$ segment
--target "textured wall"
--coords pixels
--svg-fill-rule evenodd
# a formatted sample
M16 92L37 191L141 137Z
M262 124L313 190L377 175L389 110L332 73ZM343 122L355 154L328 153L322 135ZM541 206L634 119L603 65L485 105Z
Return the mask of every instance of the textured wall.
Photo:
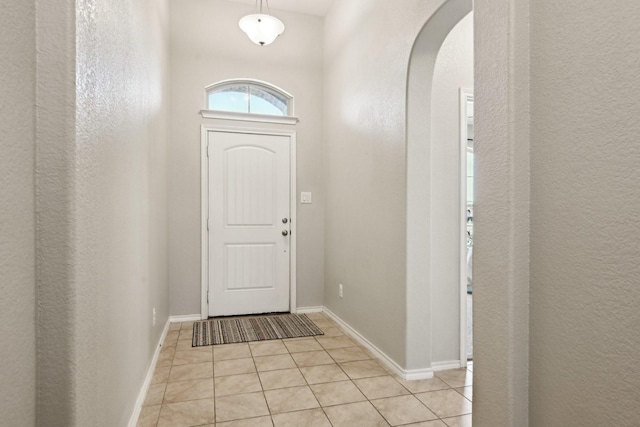
M476 2L474 6L475 79L474 104L474 141L476 176L475 183L476 192L474 218L474 399L473 426L488 427L499 426L522 427L528 425L529 281L529 54L528 0L497 0L489 2Z
M640 374L635 362L640 348L640 262L640 224L637 217L640 207L640 146L637 141L640 130L640 80L638 76L640 52L640 3L632 0L616 2L614 7L601 1L531 1L531 226L530 425L547 427L597 425L639 426Z
M431 254L432 320L432 363L460 360L460 355L460 280L459 276L460 260L460 165L460 88L473 89L473 16L470 14L458 23L451 31L442 44L435 63L432 94L431 179Z
M137 2L121 0L106 2L43 2L38 5L38 229L39 330L38 353L39 382L38 425L49 426L121 426L127 424L168 315L167 202L166 150L167 132L167 3L152 0ZM157 324L152 326L152 308L157 307Z
M0 144L2 151L0 158L0 275L0 361L0 425L13 426L33 426L35 422L35 302L34 191L35 47L35 3L16 0L3 3L0 7L0 70Z
M195 0L181 1L173 0L171 4L171 129L170 156L170 239L171 315L200 314L201 306L200 154L201 124L219 124L236 127L267 128L274 126L260 123L225 122L201 119L199 111L205 107L204 87L223 79L240 78L252 78L266 81L284 89L295 96L295 113L301 121L295 126L275 126L277 128L297 131L297 191L312 191L314 204L297 205L297 303L299 307L318 306L323 304L324 251L324 201L322 175L322 19L311 15L277 12L277 16L286 24L286 32L271 45L263 48L252 44L237 25L238 19L253 10L253 6L218 0L211 1Z

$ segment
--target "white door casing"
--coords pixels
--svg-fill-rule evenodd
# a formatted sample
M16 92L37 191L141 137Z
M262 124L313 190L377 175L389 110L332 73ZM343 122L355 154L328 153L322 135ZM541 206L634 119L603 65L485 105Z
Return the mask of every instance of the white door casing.
M274 131L203 127L203 185L203 217L209 220L203 220L203 306L202 317L290 311L295 311L295 133Z

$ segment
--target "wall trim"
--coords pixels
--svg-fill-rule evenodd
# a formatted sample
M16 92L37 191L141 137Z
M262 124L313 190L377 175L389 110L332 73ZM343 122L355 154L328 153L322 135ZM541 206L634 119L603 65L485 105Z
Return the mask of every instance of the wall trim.
M257 114L229 112L210 110L201 110L201 117L209 119L232 120L250 122L270 123L288 125L294 125L298 123L299 119L293 116L276 116Z
M170 316L169 318L169 322L172 323L195 321L202 320L201 315L199 314L193 314L189 315L182 315Z
M452 361L433 362L432 365L432 369L434 372L439 371L455 369L464 368L466 367L466 359L465 362L465 366L462 366L460 360L450 360Z
M296 312L300 314L311 313L316 313L323 312L326 308L322 306L312 306L310 307L300 307L296 309Z
M352 327L335 314L325 307L324 306L323 312L329 316L334 321L340 325L348 334L371 352L380 360L395 374L406 380L410 380L429 379L434 377L433 369L429 368L406 370L400 367L397 363L364 337Z
M141 411L153 377L161 349L169 329L170 319L168 319L166 323L157 345L146 376L139 393L131 416L127 427L136 427Z

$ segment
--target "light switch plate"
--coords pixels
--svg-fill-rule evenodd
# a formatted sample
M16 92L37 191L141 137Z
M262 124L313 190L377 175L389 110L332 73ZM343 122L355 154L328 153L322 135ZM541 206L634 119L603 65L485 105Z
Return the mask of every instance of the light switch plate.
M301 192L301 203L304 204L311 204L312 202L312 193L310 192Z

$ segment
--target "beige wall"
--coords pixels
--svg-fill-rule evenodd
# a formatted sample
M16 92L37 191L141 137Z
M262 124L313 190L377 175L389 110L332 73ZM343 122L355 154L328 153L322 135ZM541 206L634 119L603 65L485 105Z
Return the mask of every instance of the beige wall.
M415 240L415 234L407 234L407 173L407 138L406 117L408 68L414 43L424 25L442 3L438 1L408 1L400 8L388 1L337 1L327 18L325 24L325 177L327 197L326 226L326 268L325 305L390 357L402 368L427 369L431 367L430 350L431 334L430 299L428 280L409 289L408 283L425 277L407 275L408 253L408 240ZM344 298L338 298L338 283L344 284ZM423 266L428 258L415 260ZM440 35L443 41L451 26ZM417 311L407 311L410 303Z
M474 425L545 426L621 425L636 426L640 421L637 410L639 376L633 364L640 346L638 327L638 239L640 235L636 217L640 202L638 191L640 153L637 148L639 104L635 93L640 89L636 71L640 28L636 19L640 6L634 1L617 2L615 7L595 1L579 2L530 2L495 1L476 4L476 137L479 202L476 212L476 281L475 304Z
M324 252L324 200L322 176L322 107L323 103L322 82L322 18L272 10L286 25L285 33L271 45L262 47L252 44L236 23L240 18L253 10L253 6L218 0L208 1L198 0L170 1L171 9L171 138L169 151L170 167L170 255L171 315L200 314L201 306L200 154L201 124L239 127L262 128L279 127L260 123L224 122L202 119L198 112L205 107L204 87L221 80L235 78L252 78L269 82L291 93L295 98L295 113L301 121L295 126L278 126L297 133L297 192L308 191L313 192L313 204L297 205L297 307L321 306L323 302Z
M531 210L530 425L536 426L618 425L639 426L640 372L635 364L640 346L640 262L640 224L636 215L640 210L640 151L637 137L640 132L640 81L638 74L640 51L640 4L632 0L616 2L614 7L601 1L572 1L558 3L553 1L531 2Z
M101 2L41 2L37 10L38 40L38 121L37 125L38 175L38 312L38 425L49 426L122 426L128 423L168 315L167 202L166 146L167 136L167 3L148 0L134 3L123 1ZM152 310L157 308L157 324L152 326Z
M0 361L0 425L15 426L33 426L35 422L36 373L35 352L35 227L34 221L35 193L34 185L35 135L34 127L35 111L35 4L17 0L2 4L0 16L0 97L0 144L2 151L0 158L0 323Z

